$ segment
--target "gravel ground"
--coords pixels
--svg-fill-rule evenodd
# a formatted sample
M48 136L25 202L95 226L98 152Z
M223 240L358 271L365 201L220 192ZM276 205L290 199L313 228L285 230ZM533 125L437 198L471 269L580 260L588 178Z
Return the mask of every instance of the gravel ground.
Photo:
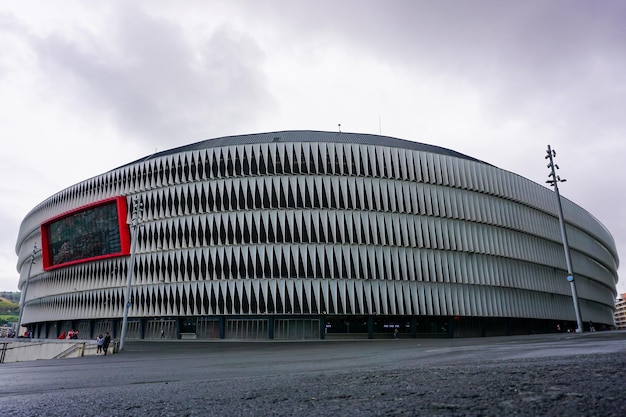
M263 377L232 378L191 382L156 382L98 389L89 388L74 390L59 395L58 391L26 394L19 402L0 401L0 415L17 417L26 416L237 416L506 416L626 416L626 395L623 388L626 364L626 353L599 354L525 360L488 361L439 365L422 365L418 362L399 366L395 369L376 369L329 372L308 372L300 374L279 374Z

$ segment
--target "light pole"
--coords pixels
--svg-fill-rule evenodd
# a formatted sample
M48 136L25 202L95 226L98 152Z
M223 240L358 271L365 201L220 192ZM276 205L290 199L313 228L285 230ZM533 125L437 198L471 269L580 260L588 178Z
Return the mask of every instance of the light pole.
M131 251L129 265L127 275L127 286L125 295L125 299L123 319L119 348L119 351L123 351L124 347L127 330L129 309L131 305L130 298L132 277L134 268L136 247L138 235L138 231L137 230L141 223L142 219L141 219L143 212L143 206L137 195L133 199L133 205L131 219L132 234L131 237Z
M16 338L18 337L22 321L23 314L27 293L28 286L32 270L32 266L35 262L35 256L39 251L37 248L37 244L35 243L30 259L28 272L20 302L20 310L19 317L16 330L14 337Z
M578 327L575 332L583 332L583 325L580 311L578 298L573 271L565 225L561 199L558 187L558 182L564 182L567 180L559 178L561 177L556 174L556 169L560 169L554 162L554 158L556 157L556 153L548 144L547 154L544 159L549 159L549 163L547 167L551 169L549 176L551 178L546 182L553 186L557 200L560 229L562 238L566 261L568 275L567 279L570 284L575 312Z

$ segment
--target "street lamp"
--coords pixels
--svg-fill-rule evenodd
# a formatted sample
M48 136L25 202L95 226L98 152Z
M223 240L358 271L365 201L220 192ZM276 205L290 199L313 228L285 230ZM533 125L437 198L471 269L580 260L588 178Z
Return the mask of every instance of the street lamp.
M583 332L583 325L580 311L578 297L574 277L567 236L566 232L561 199L558 187L558 183L567 181L556 174L556 169L560 169L554 162L554 158L556 157L556 153L548 144L547 154L544 159L549 159L548 167L551 171L549 175L550 179L546 182L554 187L555 194L557 198L557 202L560 228L565 255L568 274L567 280L570 284L577 323L578 329L577 327L576 332Z
M27 292L29 281L31 276L32 266L35 262L35 256L39 251L37 248L37 244L35 243L30 259L28 272L20 302L20 310L19 317L14 337L16 338L18 337L22 321Z
M133 199L133 205L131 219L132 234L131 237L131 251L128 271L127 274L127 286L125 296L124 310L121 334L119 347L119 351L122 351L124 347L128 323L128 314L131 304L130 300L131 286L132 279L135 261L135 256L138 233L137 229L141 225L143 212L143 206L137 195Z

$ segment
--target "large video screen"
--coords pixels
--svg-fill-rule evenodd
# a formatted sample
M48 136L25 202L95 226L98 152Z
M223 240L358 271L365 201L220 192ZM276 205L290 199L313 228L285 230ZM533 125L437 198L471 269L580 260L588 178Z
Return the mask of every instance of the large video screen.
M126 203L123 197L114 198L83 207L54 218L42 224L42 241L44 270L108 257L125 255L129 253L129 242L128 226L126 222Z

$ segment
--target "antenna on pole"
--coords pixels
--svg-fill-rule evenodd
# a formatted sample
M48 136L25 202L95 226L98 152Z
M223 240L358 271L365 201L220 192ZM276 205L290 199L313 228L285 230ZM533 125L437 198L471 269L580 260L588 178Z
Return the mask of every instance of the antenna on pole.
M558 182L565 182L566 180L557 175L556 172L560 167L553 161L556 156L556 153L549 144L546 153L545 159L549 159L549 162L547 166L550 170L549 178L551 178L545 182L554 187L554 190L557 201L557 206L559 218L559 223L566 261L567 271L568 273L567 280L570 284L576 319L577 321L577 328L576 332L583 332L583 326L576 286L574 278L573 268L570 253L563 211L561 199L558 186Z
M133 199L131 223L130 224L132 229L131 242L131 251L127 277L127 286L125 296L125 303L123 313L123 317L120 341L119 342L119 351L123 351L124 347L128 324L128 319L129 309L131 305L131 286L135 262L136 248L138 237L138 228L142 226L143 218L143 204L140 200L138 195L134 195Z
M21 296L20 301L20 310L17 325L14 336L16 339L19 335L20 330L22 323L23 313L25 308L26 298L28 287L29 282L31 277L32 266L35 262L35 258L38 253L41 249L37 249L37 245L35 242L31 256L29 258L29 266L27 275L26 279Z

